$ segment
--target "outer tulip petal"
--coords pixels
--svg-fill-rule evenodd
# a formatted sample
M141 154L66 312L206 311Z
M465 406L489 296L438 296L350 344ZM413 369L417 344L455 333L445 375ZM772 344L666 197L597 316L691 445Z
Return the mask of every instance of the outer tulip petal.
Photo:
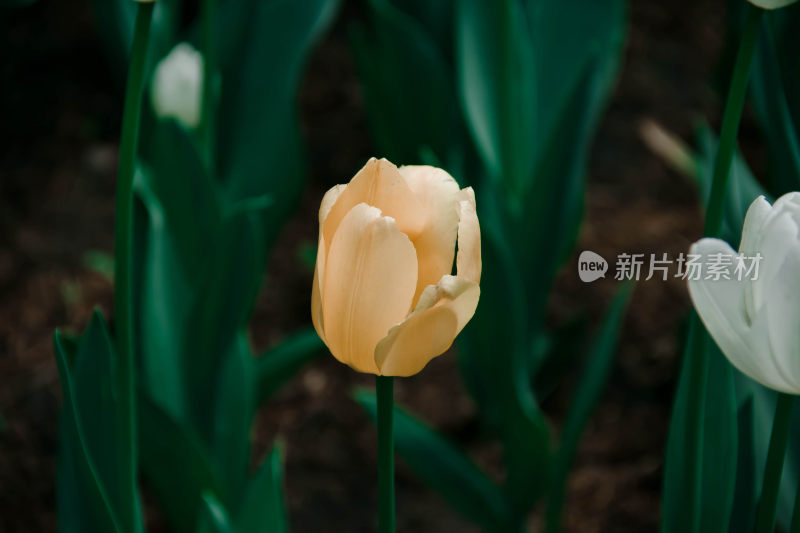
M324 236L327 242L332 242L333 236L346 214L357 204L364 203L379 209L383 215L394 218L400 231L414 238L421 230L425 220L423 211L419 201L406 183L395 165L385 159L378 160L372 157L367 163L353 178L336 200L330 209L323 226Z
M415 302L427 285L436 284L443 276L451 273L455 256L455 249L459 219L458 203L459 187L456 181L444 170L429 166L402 166L399 171L419 201L425 216L425 224L419 235L412 239L417 252L419 267L417 286L415 296Z
M400 376L411 376L422 370L430 360L446 351L451 345L456 336L475 313L481 291L475 282L446 274L440 281L438 285L426 287L415 310L405 321L390 329L388 335L379 342L375 350L375 362L381 375Z
M752 202L746 214L744 221L739 249L740 253L748 256L755 252L755 248L764 225L771 215L772 207L762 194Z
M798 317L797 312L800 299L800 248L793 247L781 266L776 278L778 282L773 284L768 291L766 304L754 320L752 338L759 344L753 346L752 357L760 357L759 365L765 367L763 384L773 389L792 394L800 394L800 359L796 350L800 343L800 328L797 323Z
M375 347L392 326L402 321L409 313L417 282L417 260L413 245L407 236L401 232L392 218L381 216L380 210L362 203L352 208L342 220L332 240L326 261L322 297L323 318L327 346L337 359L362 372L379 373L374 359Z
M312 287L311 306L312 322L316 331L322 340L325 342L324 327L321 299L322 289L322 282L324 278L325 266L325 262L327 254L327 247L322 230L322 226L331 208L338 198L341 193L346 187L346 185L337 185L326 192L321 202L319 213L319 223L320 227L319 231L317 256L315 265L314 276Z
M783 264L786 254L790 248L798 246L798 227L791 214L787 212L783 212L769 219L763 228L763 235L759 240L755 252L761 252L762 258L759 268L758 279L751 282L748 289L751 293L747 298L748 309L753 317L759 312L765 301L765 296L770 292L770 288Z
M457 275L479 284L482 270L481 250L480 227L476 211L474 191L469 187L460 191L459 212L460 219L458 229Z
M711 280L690 278L688 284L689 290L695 309L711 335L731 363L741 371L757 380L761 375L757 365L753 363L747 336L750 328L747 322L744 306L744 288L747 283L736 280ZM733 257L738 254L725 242L718 239L704 238L693 245L689 253L704 255L704 264L708 264L708 256L719 253Z

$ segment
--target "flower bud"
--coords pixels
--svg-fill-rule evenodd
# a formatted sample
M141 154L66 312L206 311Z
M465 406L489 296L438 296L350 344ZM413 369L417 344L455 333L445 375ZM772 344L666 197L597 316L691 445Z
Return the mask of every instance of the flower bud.
M202 54L187 43L178 43L167 56L158 63L153 76L151 89L152 103L157 115L164 118L173 118L190 128L196 128L200 122L201 112L202 88L204 66Z
M433 358L445 352L476 310L480 293L481 258L479 221L476 214L474 193L471 188L460 189L455 180L443 170L428 166L407 166L398 168L387 160L372 158L347 185L337 185L325 194L319 212L319 242L311 300L312 319L317 332L336 359L361 372L392 376L409 376L417 373ZM451 275L455 259L457 275Z
M798 0L748 0L753 4L763 9L772 10L784 7L790 5Z

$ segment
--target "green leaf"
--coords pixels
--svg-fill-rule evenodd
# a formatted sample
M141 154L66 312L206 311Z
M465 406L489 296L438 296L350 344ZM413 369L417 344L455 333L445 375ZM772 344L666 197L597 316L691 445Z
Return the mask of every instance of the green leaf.
M693 515L686 501L687 495L692 493L689 484L692 480L686 447L694 445L687 442L686 426L689 410L699 409L697 405L689 405L689 379L692 360L698 355L691 349L695 343L688 342L670 422L665 465L661 529L664 533L692 531L694 524L699 524L699 532L728 531L734 498L737 472L737 403L734 382L733 368L711 340L707 339L709 346L705 389L702 452L702 471L698 473L701 479L699 516ZM708 335L703 329L692 332L691 328L703 328L696 318L690 327L689 338L694 334Z
M312 328L307 328L294 333L260 357L255 360L255 372L258 382L258 390L259 404L263 403L306 364L326 352L327 348Z
M74 376L68 365L69 353L75 351L75 347L62 343L62 338L57 330L54 340L54 350L61 380L64 399L61 417L59 463L57 481L57 502L59 517L59 531L65 533L122 532L115 511L113 497L119 497L116 474L117 470L113 433L117 430L113 421L113 397L106 396L106 387L114 385L111 369L113 350L101 318L96 313L89 328L77 347ZM99 434L96 416L103 420L112 419L112 425L105 427L106 434ZM84 381L94 375L100 377L101 382L94 384ZM89 402L95 399L102 402L96 406Z
M552 485L548 507L547 522L547 531L559 532L566 480L576 452L582 432L599 401L612 367L625 312L632 290L633 284L625 284L620 288L609 309L600 330L593 342L586 367L576 389L576 393L565 419L561 437L561 442L555 457L555 466L553 470Z
M501 491L477 467L466 455L434 431L396 406L394 412L396 449L411 469L459 512L467 518L490 531L508 531L510 516ZM377 407L375 395L371 392L357 391L355 398L375 422L377 415Z
M267 195L274 201L274 208L263 212L262 226L268 232L267 244L272 240L301 193L304 168L295 101L303 66L311 47L331 21L338 6L338 0L311 0L299 3L289 0L231 0L220 5L220 56L223 82L219 110L219 130L226 133L218 136L219 173L227 201L233 202L250 197Z
M157 497L162 510L172 529L177 532L194 532L197 525L197 518L201 510L203 492L208 492L219 495L224 499L225 494L207 450L191 429L179 423L161 408L145 396L141 396L139 405L140 423L140 441L141 465L149 483Z
M355 59L364 93L366 110L370 128L379 152L397 163L410 164L420 162L420 150L424 147L430 149L441 158L448 155L460 129L458 101L453 96L455 92L451 67L447 62L435 39L438 33L432 33L419 22L385 0L374 0L368 3L370 25L358 25L353 28L351 34ZM438 1L425 4L444 4Z
M286 514L283 492L282 467L281 462L282 450L280 446L276 446L267 456L251 480L245 493L235 520L236 528L239 533L259 533L268 531L272 533L285 533L288 529L288 520Z
M214 417L215 422L214 445L213 449L214 455L227 487L226 492L231 498L228 504L238 501L244 488L250 460L250 432L255 412L255 400L253 360L246 333L243 329L237 336L223 364L219 379Z
M755 424L752 397L748 397L739 407L738 416L738 450L737 473L732 514L730 521L731 533L752 533L755 522L758 488L759 488L756 464L758 460L756 455L755 444Z
M491 3L480 0L463 0L457 4L455 30L458 85L466 120L490 177L511 193L511 205L519 208L520 194L526 190L533 174L535 153L533 149L539 134L536 130L537 113L535 56L525 17L518 0L499 0Z

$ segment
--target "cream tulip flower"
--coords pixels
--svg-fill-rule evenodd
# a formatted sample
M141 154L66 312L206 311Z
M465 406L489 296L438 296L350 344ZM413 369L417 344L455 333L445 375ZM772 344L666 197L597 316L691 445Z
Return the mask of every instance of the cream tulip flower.
M748 0L753 4L763 9L772 10L784 7L790 5L798 0Z
M460 189L455 180L444 170L429 166L396 166L385 159L371 158L347 185L336 185L325 194L320 206L318 251L311 300L312 319L317 332L336 359L361 372L390 376L408 376L418 373L430 360L446 351L476 310L480 293L479 284L481 272L480 228L476 212L474 194L471 188ZM451 275L454 259L457 267L457 275Z
M160 117L173 118L190 128L196 128L199 124L201 116L202 88L204 69L203 55L188 43L183 42L175 46L166 57L159 62L155 69L152 81L151 92L152 101L156 114Z
M703 265L718 258L727 258L735 264L738 257L752 257L762 254L757 277L731 276L731 280L695 279L689 279L689 289L694 306L709 332L725 355L736 368L763 385L778 391L793 394L800 394L800 193L794 192L782 196L772 206L762 197L757 198L750 206L746 215L738 254L725 242L718 239L705 238L692 245L691 253L703 256Z

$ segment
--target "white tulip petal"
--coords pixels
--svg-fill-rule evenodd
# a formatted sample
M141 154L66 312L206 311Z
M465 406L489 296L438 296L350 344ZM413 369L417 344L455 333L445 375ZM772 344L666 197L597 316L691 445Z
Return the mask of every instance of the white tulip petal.
M759 313L765 297L776 278L786 256L787 251L792 247L798 246L798 227L791 214L786 211L776 216L770 218L765 225L755 251L750 253L760 253L762 257L759 269L758 279L753 281L748 285L751 294L748 298L748 309L752 316Z
M753 4L763 9L772 10L784 7L790 5L798 0L748 0Z
M712 337L732 364L746 374L755 378L758 371L753 365L747 333L749 329L744 307L744 290L746 283L735 280L710 280L701 275L701 279L689 279L688 287L695 309ZM689 253L702 255L704 265L709 263L709 256L716 254L721 254L735 258L737 254L726 242L719 239L704 238L693 245Z
M765 304L754 321L752 338L754 355L764 358L759 361L760 366L766 367L763 384L776 390L793 394L800 394L800 326L800 247L794 246L786 257L777 274L776 279L768 292Z
M739 249L739 252L745 255L751 255L755 250L755 246L765 223L771 215L772 207L762 194L752 202L746 214L744 221Z

